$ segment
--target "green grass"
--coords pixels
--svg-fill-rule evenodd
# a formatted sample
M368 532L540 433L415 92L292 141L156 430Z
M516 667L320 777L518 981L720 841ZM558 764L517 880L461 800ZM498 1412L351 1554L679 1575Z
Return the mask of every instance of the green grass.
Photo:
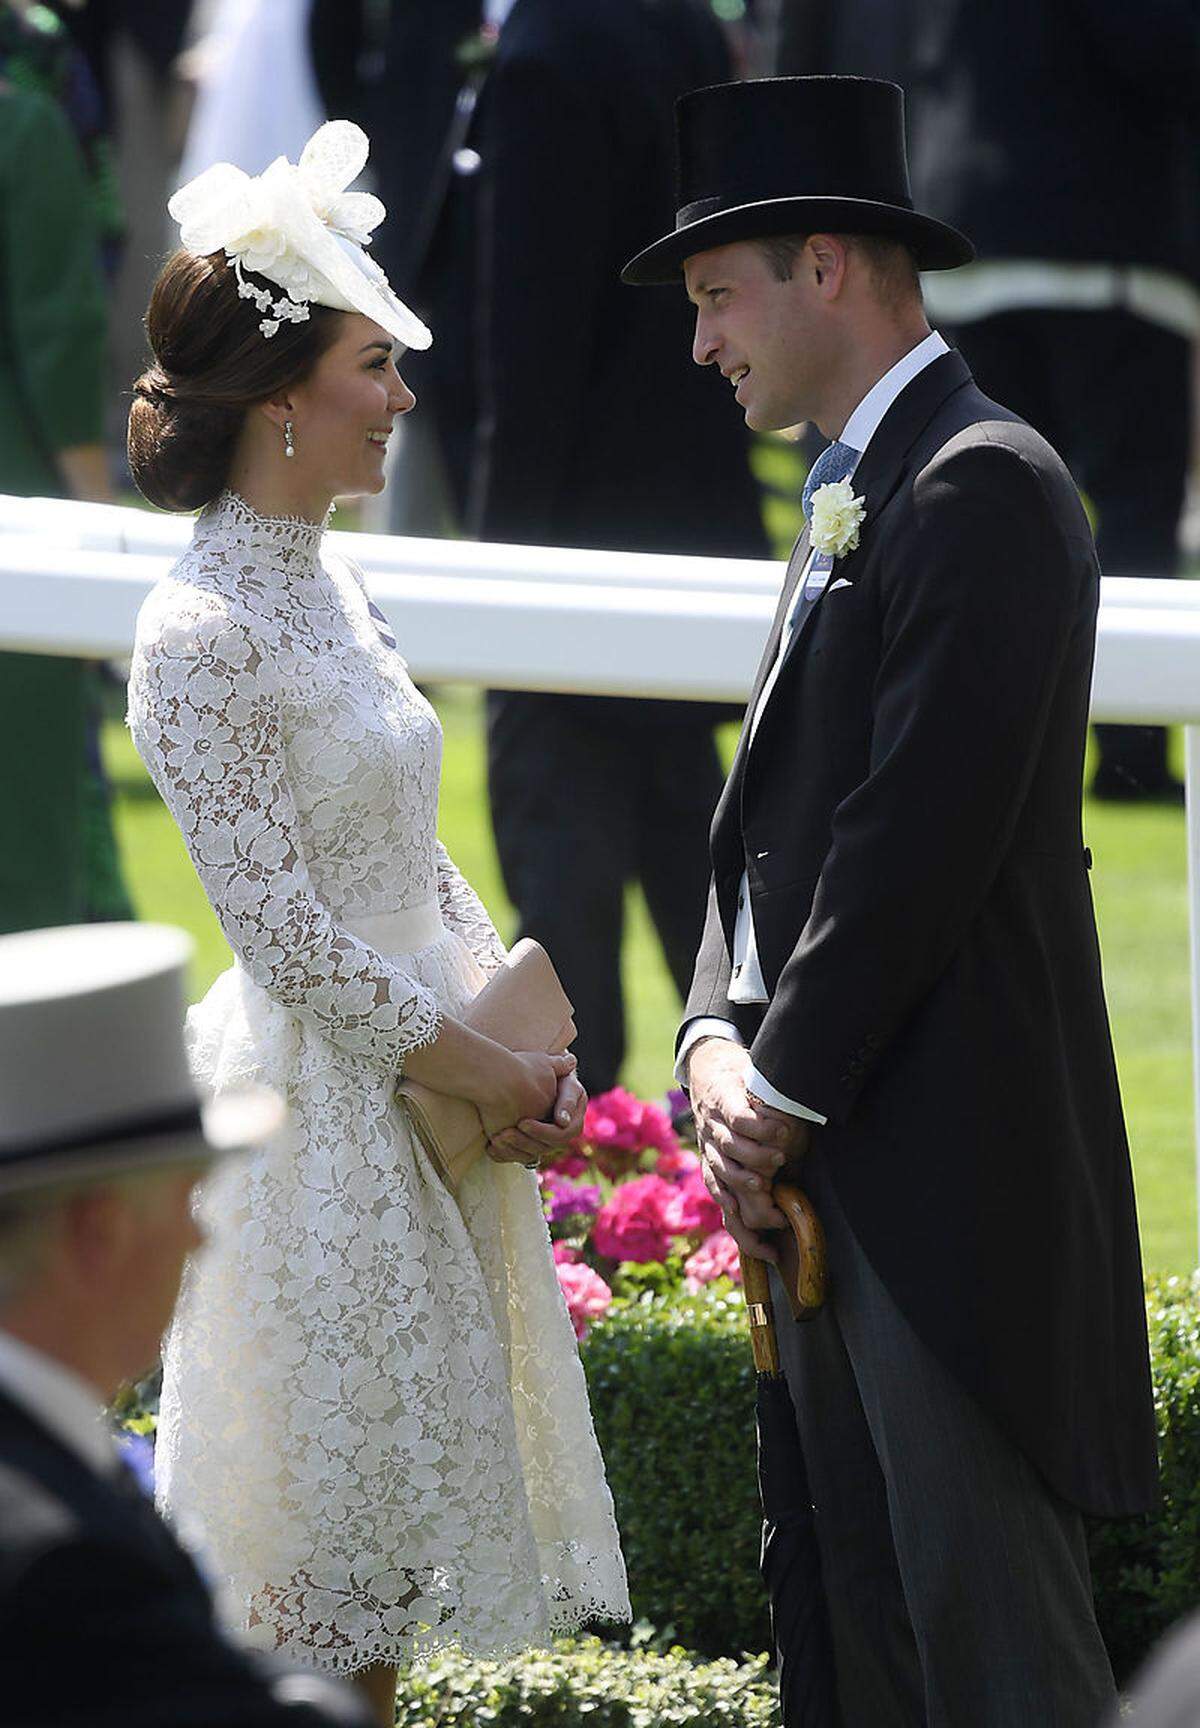
M1114 1033L1130 1130L1147 1266L1166 1273L1189 1270L1196 1262L1196 1218L1192 1144L1185 832L1182 811L1091 806L1087 813L1087 837L1095 856L1094 882ZM139 916L183 925L196 941L191 990L198 997L231 958L172 822L156 797L123 726L112 720L105 726L105 751L116 794L116 821L126 874ZM512 913L500 881L487 813L481 704L476 692L449 686L434 693L446 734L440 831L456 862L481 894L503 935L512 933ZM628 1013L629 1052L623 1080L643 1096L659 1096L670 1083L671 1057L679 1003L657 947L641 893L631 888L622 965Z

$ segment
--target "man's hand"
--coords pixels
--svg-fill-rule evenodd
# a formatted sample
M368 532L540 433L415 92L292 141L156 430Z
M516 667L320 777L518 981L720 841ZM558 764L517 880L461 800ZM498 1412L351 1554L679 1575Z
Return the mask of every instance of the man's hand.
M775 1248L760 1233L785 1226L786 1218L770 1197L771 1184L783 1165L807 1149L807 1123L764 1105L747 1088L752 1063L748 1050L728 1039L713 1037L700 1040L689 1053L687 1076L706 1184L724 1213L726 1225L741 1250L775 1263L778 1257Z

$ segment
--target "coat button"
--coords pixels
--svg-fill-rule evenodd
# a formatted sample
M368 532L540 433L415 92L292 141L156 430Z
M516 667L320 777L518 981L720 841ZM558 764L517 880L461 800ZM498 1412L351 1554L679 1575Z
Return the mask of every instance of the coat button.
M738 901L738 910L744 910L745 900L744 894L739 894Z
M1093 855L1090 847L1085 846L1083 856L1086 869L1091 870L1093 866Z

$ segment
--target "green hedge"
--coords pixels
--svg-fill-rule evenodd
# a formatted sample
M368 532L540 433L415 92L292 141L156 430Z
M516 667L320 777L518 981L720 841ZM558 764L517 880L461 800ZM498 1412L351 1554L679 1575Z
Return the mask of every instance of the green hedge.
M1163 1497L1160 1511L1148 1518L1096 1525L1091 1532L1091 1554L1099 1620L1119 1678L1125 1678L1173 1621L1200 1604L1200 1278L1148 1281L1147 1304L1158 1428Z
M769 1642L764 1596L757 1570L760 1516L754 1462L754 1381L741 1293L710 1293L696 1298L653 1299L618 1305L586 1338L582 1352L627 1560L635 1615L663 1629L681 1644L711 1656L766 1650ZM1172 1280L1148 1286L1148 1310L1163 1473L1163 1508L1153 1517L1098 1525L1090 1532L1098 1617L1119 1676L1125 1677L1170 1623L1200 1602L1200 1280Z
M682 1650L623 1649L593 1638L560 1641L552 1651L497 1661L473 1661L449 1654L416 1667L403 1677L398 1689L397 1728L567 1728L696 1728L778 1728L779 1718L775 1690L762 1660L740 1664L728 1660L697 1664Z
M597 1432L615 1502L635 1614L691 1649L713 1656L765 1651L770 1643L764 1591L757 1572L761 1518L756 1477L754 1419L755 1380L741 1292L664 1299L646 1295L641 1301L618 1305L586 1336L582 1351Z

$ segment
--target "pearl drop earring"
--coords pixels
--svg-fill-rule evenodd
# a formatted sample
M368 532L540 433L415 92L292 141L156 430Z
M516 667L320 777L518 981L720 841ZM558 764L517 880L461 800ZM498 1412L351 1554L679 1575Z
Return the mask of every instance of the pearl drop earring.
M295 457L295 447L292 421L288 420L284 424L285 456L290 459Z

